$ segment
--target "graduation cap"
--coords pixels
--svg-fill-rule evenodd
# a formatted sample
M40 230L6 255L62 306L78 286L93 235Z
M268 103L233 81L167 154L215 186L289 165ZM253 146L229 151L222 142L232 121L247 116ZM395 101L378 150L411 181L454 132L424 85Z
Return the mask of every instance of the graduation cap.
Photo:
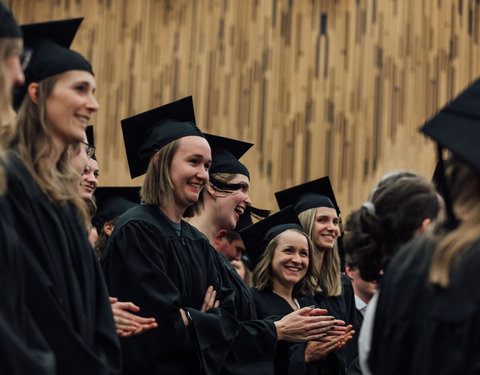
M31 24L21 26L24 40L24 46L33 50L31 59L25 71L25 84L14 91L14 108L18 109L23 99L29 84L33 82L39 82L46 78L72 70L81 70L89 72L93 75L93 71L89 62L82 56L78 53L69 49L83 18L72 19Z
M99 187L95 190L94 194L97 206L97 211L91 223L99 230L103 227L104 223L109 221L123 214L127 210L140 204L140 187Z
M234 230L238 232L239 231L253 224L252 216L258 219L263 219L269 216L271 211L269 210L260 209L252 206L247 206L245 209L243 214L239 215L239 219Z
M280 209L293 204L298 214L309 209L319 207L327 207L334 208L340 216L340 210L337 204L333 190L328 176L327 176L305 183L280 191L274 194Z
M227 173L242 174L250 178L249 171L239 160L253 145L252 143L245 142L229 138L209 134L205 134L205 136L210 145L212 152L212 163L209 172L212 173Z
M87 142L89 145L90 146L95 147L94 140L94 136L93 125L88 125L86 129L86 132ZM95 151L90 158L94 160L98 160L96 158Z
M154 154L164 146L173 141L188 136L197 136L204 137L202 133L195 124L195 117L192 96L184 98L125 119L121 120L123 134L131 178L134 178L145 173L151 158Z
M21 30L12 14L8 8L0 1L0 38L21 38L22 34Z
M480 138L480 80L477 79L453 100L444 107L432 118L426 122L420 130L425 134L437 142L438 158L438 163L435 176L439 189L444 197L448 220L452 227L456 225L457 221L454 215L448 189L445 178L443 161L442 156L442 149L447 148L458 158L480 173L480 149L477 142Z
M290 205L278 212L248 227L243 229L239 232L245 245L247 253L254 266L258 263L261 255L271 240L284 231L291 229L303 230L294 207Z

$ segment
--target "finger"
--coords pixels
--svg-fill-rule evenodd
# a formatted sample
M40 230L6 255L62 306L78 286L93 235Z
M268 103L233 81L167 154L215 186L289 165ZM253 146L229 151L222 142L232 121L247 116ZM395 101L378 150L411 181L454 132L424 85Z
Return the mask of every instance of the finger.
M117 302L113 304L112 307L113 308L121 310L128 310L132 311L137 312L141 309L140 308L131 302Z
M118 298L114 297L109 297L109 300L111 304L112 304L118 301Z
M202 312L206 311L213 289L213 286L209 286L207 289L203 303L201 309Z
M218 308L220 304L220 302L221 301L217 300L214 305L214 308Z

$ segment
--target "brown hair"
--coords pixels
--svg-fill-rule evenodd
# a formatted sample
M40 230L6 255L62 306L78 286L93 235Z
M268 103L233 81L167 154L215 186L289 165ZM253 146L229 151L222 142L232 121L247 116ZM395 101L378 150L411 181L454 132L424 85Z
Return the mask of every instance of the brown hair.
M276 236L269 242L253 272L253 278L255 287L260 290L269 289L273 289L273 275L271 265L275 251L278 245L279 239L284 231ZM316 257L314 255L312 242L305 232L295 229L289 229L304 235L307 240L309 252L309 263L306 275L303 279L294 286L293 295L294 297L307 296L313 296L316 289L316 282L318 278L318 269Z
M8 146L16 151L38 186L51 202L59 206L70 202L76 209L87 230L89 223L89 218L85 202L79 195L79 186L81 179L79 175L71 166L67 147L64 149L55 167L51 169L50 158L53 147L53 142L50 136L50 126L47 119L47 109L46 102L62 74L59 74L45 79L38 83L38 100L36 105L27 93L24 98L17 115L16 126Z
M143 185L140 192L142 201L159 207L163 207L169 202L173 200L173 195L174 187L170 176L172 159L180 146L181 138L169 143L157 151L150 161L147 170ZM198 213L203 206L203 194L200 194L199 199L196 203L191 206L184 212L183 217L191 217Z

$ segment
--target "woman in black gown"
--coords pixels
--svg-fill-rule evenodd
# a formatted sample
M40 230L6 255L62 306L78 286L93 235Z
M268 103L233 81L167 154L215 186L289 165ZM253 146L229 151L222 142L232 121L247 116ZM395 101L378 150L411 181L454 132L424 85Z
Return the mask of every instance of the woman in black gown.
M32 318L55 357L55 370L57 374L83 374L87 373L104 374L117 373L120 369L119 345L106 288L101 271L87 240L87 218L85 205L78 194L78 175L70 168L68 146L82 140L88 120L99 107L94 97L95 81L90 64L80 55L65 47L73 38L81 20L69 20L22 27L26 46L33 50L31 61L25 72L26 82L16 94L17 103L21 103L19 108L15 127L8 143L8 148L1 160L7 182L5 197L11 209L9 220L17 230L21 246L25 252L25 278L27 306Z

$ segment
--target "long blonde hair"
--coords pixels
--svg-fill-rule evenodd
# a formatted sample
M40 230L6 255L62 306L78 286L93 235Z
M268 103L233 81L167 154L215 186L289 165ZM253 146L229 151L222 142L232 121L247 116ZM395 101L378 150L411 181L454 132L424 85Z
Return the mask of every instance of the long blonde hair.
M17 115L16 126L8 146L17 152L19 157L30 173L39 188L54 205L61 206L70 202L77 209L80 219L87 229L89 220L86 205L79 193L80 175L71 167L67 146L63 151L57 163L55 168L51 168L50 159L53 146L53 141L50 135L50 127L48 123L46 102L61 74L44 79L39 83L37 105L33 102L27 93L24 98Z
M342 293L341 278L340 258L336 244L332 249L324 252L319 274L318 281L317 290L322 290L323 286L326 290L327 296L338 296ZM312 208L301 212L298 216L301 224L305 232L314 244L314 248L319 251L315 243L313 231L316 214L316 208Z
M21 38L0 38L0 62L0 147L4 148L12 134L14 126L14 120L15 114L11 106L12 100L12 91L10 86L7 82L9 72L7 72L6 61L13 53L22 51L22 42Z
M432 234L437 243L437 247L433 256L429 274L429 279L430 283L446 288L449 284L449 275L450 269L455 259L463 252L469 249L473 243L480 239L480 175L465 164L453 158L446 170L446 177L452 199L454 212L461 219L459 225L453 230L449 232L433 231L440 234Z

